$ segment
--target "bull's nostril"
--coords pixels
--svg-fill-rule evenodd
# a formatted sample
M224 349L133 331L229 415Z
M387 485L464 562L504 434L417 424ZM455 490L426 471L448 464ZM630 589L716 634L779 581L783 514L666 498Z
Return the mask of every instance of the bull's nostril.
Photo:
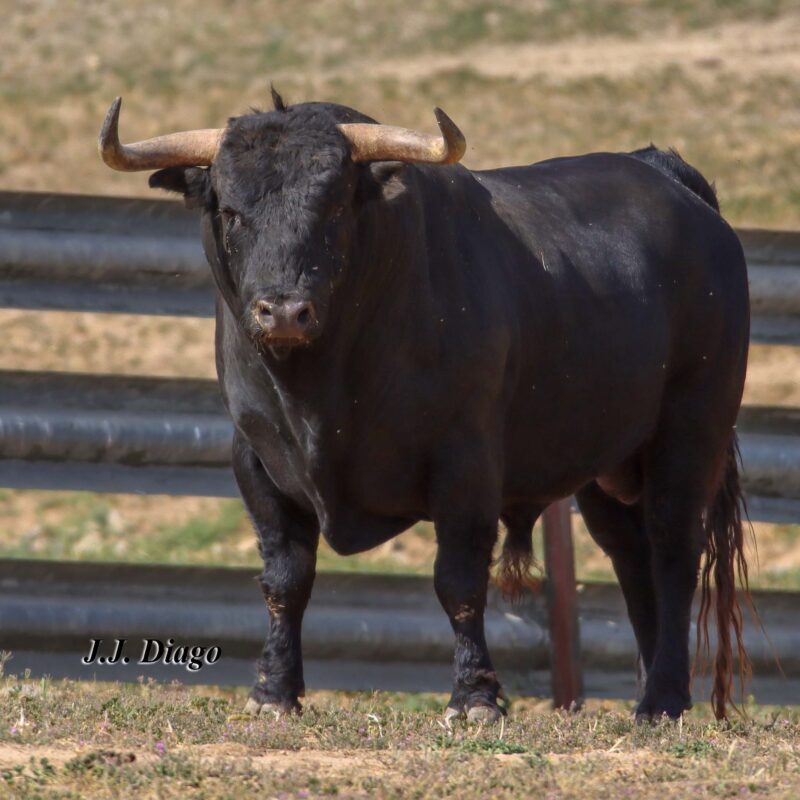
M252 307L254 320L260 335L265 336L273 340L293 340L297 342L304 340L318 324L314 304L306 300L290 299L279 298L274 300L260 299L255 301Z

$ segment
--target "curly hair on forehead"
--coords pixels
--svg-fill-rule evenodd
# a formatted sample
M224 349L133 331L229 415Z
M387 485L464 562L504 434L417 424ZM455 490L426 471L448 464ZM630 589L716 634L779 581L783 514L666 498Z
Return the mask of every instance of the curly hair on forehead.
M235 189L236 193L261 195L265 192L281 190L327 182L327 178L340 174L350 158L349 145L336 127L336 121L323 105L309 105L292 107L292 113L270 111L252 113L231 119L215 163L215 180L221 188Z

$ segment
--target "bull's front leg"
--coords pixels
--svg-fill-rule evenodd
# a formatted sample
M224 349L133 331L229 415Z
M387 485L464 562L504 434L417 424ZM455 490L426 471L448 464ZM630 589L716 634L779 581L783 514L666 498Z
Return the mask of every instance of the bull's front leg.
M452 524L441 522L437 524L438 549L434 570L435 590L455 633L454 688L445 713L446 720L466 715L470 722L493 722L506 713L497 700L504 697L490 658L484 632L484 616L492 551L497 535L497 523L469 524Z
M238 433L234 441L233 454L234 472L246 507L253 521L264 566L260 581L269 616L268 633L258 665L257 678L245 708L246 713L256 714L292 712L301 710L299 699L304 693L304 686L301 644L301 626L314 581L319 534L316 519L302 511L278 492L255 453Z
M446 612L455 635L454 688L445 713L445 720L466 715L469 721L490 723L506 713L497 700L504 697L489 655L484 632L484 617L492 553L498 534L499 502L499 481L495 467L496 460L489 457L479 442L465 438L447 443L447 462L438 464L432 488L433 514L438 546L434 569L434 584L438 599Z

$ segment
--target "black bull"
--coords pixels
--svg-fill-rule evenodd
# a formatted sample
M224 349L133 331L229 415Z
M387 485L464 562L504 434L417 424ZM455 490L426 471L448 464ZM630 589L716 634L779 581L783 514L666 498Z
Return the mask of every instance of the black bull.
M690 609L704 554L702 629L712 613L719 629L713 698L716 715L724 716L732 688L734 630L741 669L746 667L734 581L735 567L744 567L734 426L741 398L748 350L749 314L746 268L739 240L717 211L714 193L702 177L676 155L651 148L632 154L599 153L481 172L450 166L353 163L335 123L370 120L342 106L312 103L283 108L232 119L212 168L172 167L153 175L151 185L182 192L203 214L205 248L219 288L216 343L219 380L235 426L234 467L241 494L255 525L264 566L261 582L269 611L269 630L248 709L296 709L304 689L300 625L313 585L319 533L341 555L374 548L419 520L433 520L436 530L435 589L455 633L455 677L448 713L493 720L501 713L503 695L486 647L482 618L499 519L508 528L499 566L500 583L512 594L524 584L531 558L531 527L547 504L574 493L592 535L610 557L622 587L647 678L638 714L679 716L690 704ZM710 609L710 584L717 583L715 607Z

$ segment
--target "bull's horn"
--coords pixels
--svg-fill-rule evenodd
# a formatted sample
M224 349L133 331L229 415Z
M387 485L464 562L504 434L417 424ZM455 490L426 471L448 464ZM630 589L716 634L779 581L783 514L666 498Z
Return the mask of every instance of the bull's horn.
M358 162L381 161L399 161L408 163L453 164L461 159L466 149L466 142L464 136L455 124L438 106L434 111L442 136L437 136L399 127L378 124L360 123L338 124L338 128L350 143L352 160Z
M119 143L118 126L121 103L121 98L117 97L112 104L105 118L98 140L98 148L103 161L111 168L122 171L137 171L157 169L174 166L210 166L213 162L225 129L207 129L177 132L126 145Z

